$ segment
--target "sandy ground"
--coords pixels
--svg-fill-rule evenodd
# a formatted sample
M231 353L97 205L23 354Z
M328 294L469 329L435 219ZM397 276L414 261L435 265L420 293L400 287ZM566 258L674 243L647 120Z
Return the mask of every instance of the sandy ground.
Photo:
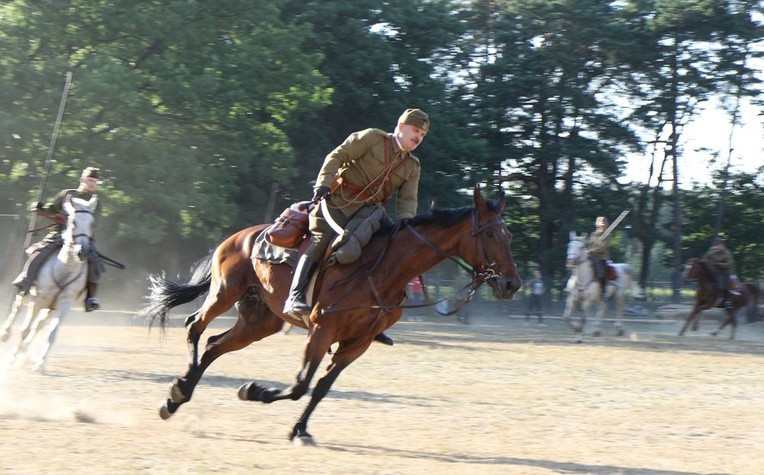
M216 361L202 380L193 398L168 421L159 419L157 408L165 398L170 380L186 366L185 333L178 322L164 337L130 321L128 314L101 312L91 314L71 313L62 327L45 374L33 374L17 368L0 370L0 473L116 473L185 474L189 473L434 474L759 474L764 472L764 325L743 325L735 341L707 335L717 324L703 321L700 331L677 338L678 322L628 324L629 336L614 338L611 324L604 325L605 335L579 345L558 319L547 319L548 326L524 325L520 316L473 315L468 326L446 317L406 318L389 331L397 343L391 348L376 344L344 373L313 415L309 428L318 445L296 448L286 437L308 399L267 404L242 402L235 396L238 386L251 380L283 387L294 379L306 333L279 334ZM207 333L217 334L232 323L223 317Z

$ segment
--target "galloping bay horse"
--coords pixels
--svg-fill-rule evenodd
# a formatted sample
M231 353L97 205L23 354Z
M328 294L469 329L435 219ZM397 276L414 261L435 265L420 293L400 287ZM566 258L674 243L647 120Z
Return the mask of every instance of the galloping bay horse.
M88 201L78 198L69 198L62 203L67 215L67 224L61 235L64 243L58 253L47 260L41 267L33 291L33 295L16 294L9 314L0 332L0 341L6 341L10 338L13 325L23 303L28 302L28 309L19 340L11 356L11 365L27 352L28 347L45 324L49 324L47 342L31 368L36 371L43 370L50 350L55 341L60 323L70 309L75 298L84 292L88 269L87 258L90 252L95 220L93 213L97 205L97 198L93 197Z
M471 270L475 287L486 281L497 299L511 299L522 285L510 247L512 237L501 216L505 203L503 192L493 201L486 200L476 186L473 196L474 206L451 209L433 209L402 224L390 233L377 233L367 245L361 258L352 264L330 266L322 269L316 289L307 342L304 349L303 362L294 384L284 389L264 387L253 381L241 386L238 392L239 399L268 403L285 399L297 400L307 393L312 379L332 344L338 343L325 375L317 381L306 409L291 430L290 438L296 443L312 443L312 437L307 431L308 419L342 371L366 351L376 335L393 325L400 317L407 283L443 260L461 258ZM157 318L164 329L169 309L207 293L201 308L185 319L191 361L186 372L172 382L169 397L160 409L160 417L167 419L184 403L190 400L195 387L210 364L223 354L243 348L253 342L277 333L285 323L306 328L304 321L281 314L290 285L292 270L288 264L273 264L253 258L253 243L268 225L259 225L242 230L226 239L197 270L189 283L178 284L153 276L149 306L142 311L153 323ZM238 319L232 328L209 339L200 356L198 347L201 335L214 318L231 308L237 303Z
M730 339L734 339L737 322L736 315L739 309L750 304L756 309L758 304L758 289L756 285L751 283L743 284L736 295L729 296L731 307L725 309L722 305L723 299L720 293L715 289L716 275L711 265L707 260L700 258L690 258L685 265L683 276L685 281L697 281L697 290L694 305L678 335L683 335L692 322L692 331L697 331L701 311L716 307L724 309L725 315L721 325L710 334L716 336L726 325L731 324Z

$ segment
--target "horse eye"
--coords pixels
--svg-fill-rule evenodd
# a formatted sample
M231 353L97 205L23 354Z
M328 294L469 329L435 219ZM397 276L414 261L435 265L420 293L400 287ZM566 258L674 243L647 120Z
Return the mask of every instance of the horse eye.
M494 236L493 230L488 230L487 229L486 234L488 238L493 238Z

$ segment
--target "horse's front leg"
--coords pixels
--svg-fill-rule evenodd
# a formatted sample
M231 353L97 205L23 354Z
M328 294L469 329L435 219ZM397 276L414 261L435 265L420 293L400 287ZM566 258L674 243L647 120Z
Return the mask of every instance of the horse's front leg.
M71 300L70 300L63 303L53 311L53 313L49 315L47 320L49 323L49 331L47 340L44 344L37 361L33 365L32 370L38 372L44 370L49 353L57 337L57 333L63 316L68 312L71 306Z
M29 306L17 346L11 357L11 363L15 362L19 355L26 353L28 347L34 339L40 328L46 321L50 311L49 309L44 307L39 309L37 303L33 303Z
M606 303L600 299L592 304L595 306L594 319L592 326L591 335L597 337L601 336L602 332L601 328L601 324L605 310Z
M240 399L248 401L259 401L265 403L286 399L297 400L307 393L311 381L321 361L330 348L332 341L330 332L322 329L318 326L312 326L303 354L303 364L296 377L294 384L284 389L272 387L268 388L258 385L256 381L252 381L243 385L239 388L238 395Z
M566 302L565 309L563 314L564 320L567 326L573 331L577 333L582 331L582 326L575 326L572 321L572 315L575 309L577 301L577 296L573 293L577 291L573 288L569 293Z
M12 326L14 324L20 308L24 301L25 297L18 293L14 297L10 311L3 325L2 330L0 330L0 341L5 342L10 338Z
M697 304L696 304L691 311L678 334L678 336L683 336L692 321L693 324L693 330L697 330L697 321L699 318L699 314L701 310Z
M304 445L314 445L313 437L307 431L308 420L319 403L328 393L331 387L342 371L365 352L368 348L373 340L369 339L362 342L355 342L351 345L345 345L341 342L337 352L333 355L332 362L327 369L327 373L321 378L318 381L312 392L311 399L295 425L293 427L289 437L295 444Z

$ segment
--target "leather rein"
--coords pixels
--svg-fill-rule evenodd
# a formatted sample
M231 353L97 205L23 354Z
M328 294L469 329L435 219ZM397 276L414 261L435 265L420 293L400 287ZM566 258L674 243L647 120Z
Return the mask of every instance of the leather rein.
M380 263L390 246L390 241L379 257L367 271L367 278L373 294L378 303L377 305L368 305L351 307L333 308L335 304L349 294L351 289L339 299L321 310L321 314L364 308L382 311L388 311L396 309L419 308L435 305L449 299L468 289L468 294L462 304L469 302L472 298L475 292L485 281L498 278L501 274L495 271L496 262L488 255L483 242L482 233L494 227L504 227L505 223L501 218L482 224L478 223L477 209L471 212L472 228L471 236L475 238L476 254L484 257L483 265L476 269L462 259L448 253L430 239L423 235L412 226L407 227L418 239L426 244L445 259L451 260L471 274L471 280L467 284L450 296L434 301L421 304L385 304L372 278L371 274ZM400 231L399 228L390 238Z

